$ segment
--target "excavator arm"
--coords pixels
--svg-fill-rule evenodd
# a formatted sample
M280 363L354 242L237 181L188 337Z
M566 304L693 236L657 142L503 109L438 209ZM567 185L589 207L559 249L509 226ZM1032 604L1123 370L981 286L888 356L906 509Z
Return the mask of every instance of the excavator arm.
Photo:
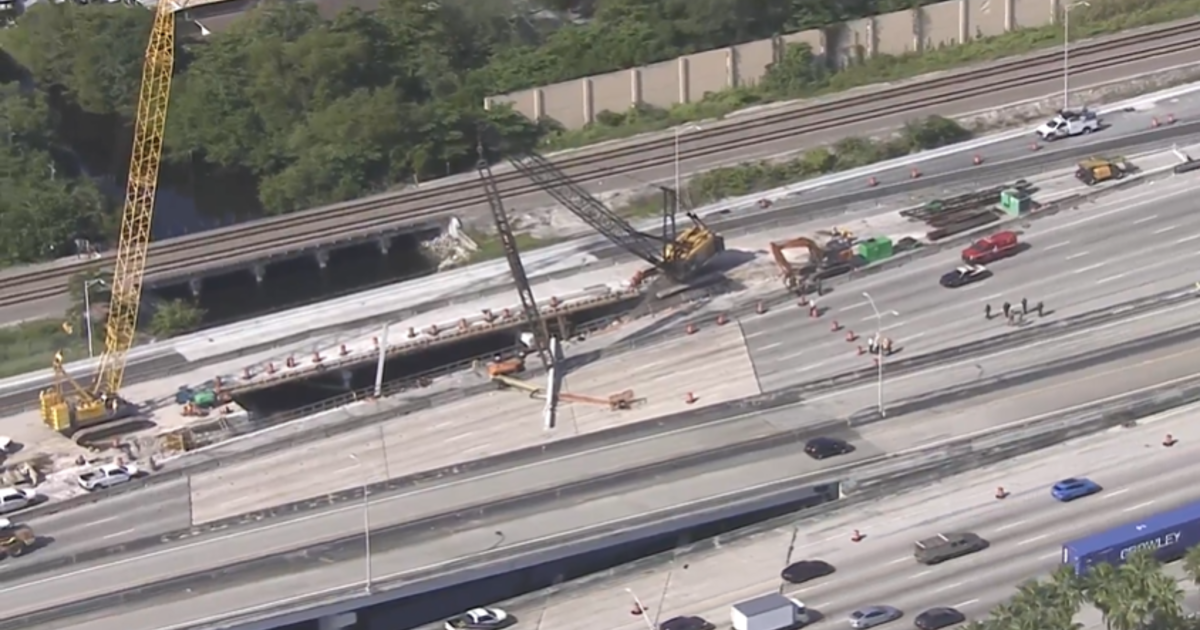
M806 237L799 237L781 242L770 242L769 248L775 263L785 279L797 277L801 273L785 255L785 251L802 248L808 251L809 259L808 268L819 266L825 257L825 253L822 247L811 239Z

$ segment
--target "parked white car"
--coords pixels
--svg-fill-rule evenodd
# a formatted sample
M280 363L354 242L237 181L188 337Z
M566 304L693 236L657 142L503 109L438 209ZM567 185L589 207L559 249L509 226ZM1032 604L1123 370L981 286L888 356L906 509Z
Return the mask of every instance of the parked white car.
M141 473L136 465L107 464L78 475L77 480L81 487L89 491L116 486L131 481Z
M1085 134L1100 130L1100 120L1094 112L1086 109L1080 111L1073 111L1065 110L1061 111L1052 119L1037 129L1037 134L1043 141L1052 141L1062 138Z
M0 489L0 513L10 513L28 507L36 502L37 498L37 492L31 489L21 489L9 487Z

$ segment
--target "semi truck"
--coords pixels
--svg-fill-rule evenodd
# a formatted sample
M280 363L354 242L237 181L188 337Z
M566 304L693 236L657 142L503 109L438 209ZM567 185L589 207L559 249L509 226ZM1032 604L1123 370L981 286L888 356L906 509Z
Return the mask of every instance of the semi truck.
M1161 512L1090 536L1065 543L1062 548L1062 563L1072 567L1077 574L1085 575L1091 567L1101 564L1121 565L1134 553L1145 551L1151 552L1160 562L1167 562L1181 558L1188 549L1200 543L1200 502L1195 502L1165 512Z

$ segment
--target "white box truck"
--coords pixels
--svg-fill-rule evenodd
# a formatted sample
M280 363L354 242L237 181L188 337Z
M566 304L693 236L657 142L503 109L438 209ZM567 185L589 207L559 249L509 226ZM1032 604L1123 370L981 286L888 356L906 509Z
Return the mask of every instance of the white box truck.
M731 619L734 630L788 630L801 627L809 622L810 618L809 612L804 604L798 600L777 593L773 593L735 604L731 607Z

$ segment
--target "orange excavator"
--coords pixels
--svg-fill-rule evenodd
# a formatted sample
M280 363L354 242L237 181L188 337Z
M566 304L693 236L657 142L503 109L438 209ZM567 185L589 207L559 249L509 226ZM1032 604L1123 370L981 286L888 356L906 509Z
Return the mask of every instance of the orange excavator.
M785 241L769 243L769 249L774 260L781 273L785 288L793 292L804 293L809 279L815 275L830 263L848 263L853 257L853 250L847 247L835 250L827 250L809 237L798 237ZM798 249L807 249L807 259L803 261L789 259L785 251Z

